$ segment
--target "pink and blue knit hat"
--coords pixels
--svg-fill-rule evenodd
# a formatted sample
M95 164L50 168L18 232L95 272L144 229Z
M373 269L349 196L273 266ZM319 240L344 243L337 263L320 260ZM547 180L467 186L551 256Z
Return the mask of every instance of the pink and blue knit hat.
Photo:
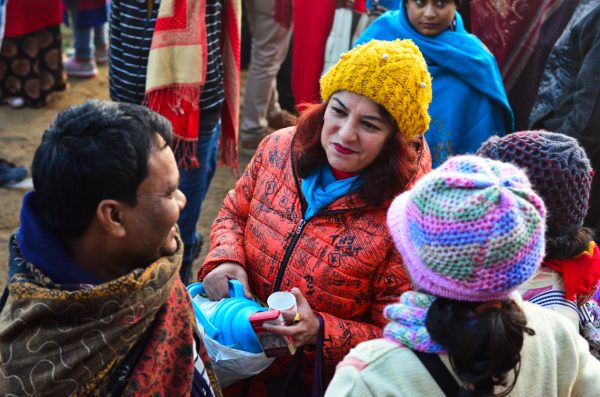
M533 275L544 256L545 208L543 201L532 189L526 176L521 170L510 164L474 156L458 156L450 159L418 181L413 189L397 197L390 206L387 217L389 230L411 276L413 283L420 289L437 296L462 301L486 301L506 298L511 292Z

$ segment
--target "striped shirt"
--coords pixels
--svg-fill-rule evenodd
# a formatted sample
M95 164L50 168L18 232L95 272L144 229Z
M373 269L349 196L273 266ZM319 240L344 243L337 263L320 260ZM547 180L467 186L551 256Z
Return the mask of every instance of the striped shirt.
M109 88L111 98L116 101L141 104L144 98L148 58L152 40L152 36L160 3L160 0L154 0L152 10L148 16L147 0L113 0L109 3L111 7L110 22ZM219 39L221 35L221 20L222 0L206 0L206 14L205 19L207 34L207 70L205 82L200 98L200 108L207 113L213 113L220 108L224 100L223 71ZM200 127L204 128L205 122Z

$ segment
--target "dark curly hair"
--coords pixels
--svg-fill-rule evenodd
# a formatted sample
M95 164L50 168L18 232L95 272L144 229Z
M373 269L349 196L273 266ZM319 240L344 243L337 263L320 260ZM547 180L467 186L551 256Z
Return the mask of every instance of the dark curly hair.
M32 168L33 183L36 193L33 205L48 226L62 237L79 237L84 233L96 211L99 202L108 198L119 200L135 206L138 186L148 175L148 161L151 149L158 146L157 136L161 136L166 144L170 144L172 139L171 124L164 117L143 106L105 101L92 100L80 105L69 108L59 113L50 127L44 132L41 143L35 152Z
M499 397L508 395L514 387L519 373L522 347L525 335L535 335L534 331L526 326L527 322L524 313L512 299L501 300L499 308L489 309L477 315L477 308L482 302L462 302L439 297L432 304L427 312L426 327L433 340L447 348L451 364L456 374L462 382L472 387L461 390L461 396L495 396ZM495 386L505 386L505 391L497 395L492 392ZM514 381L507 386L507 376L510 371L514 371Z

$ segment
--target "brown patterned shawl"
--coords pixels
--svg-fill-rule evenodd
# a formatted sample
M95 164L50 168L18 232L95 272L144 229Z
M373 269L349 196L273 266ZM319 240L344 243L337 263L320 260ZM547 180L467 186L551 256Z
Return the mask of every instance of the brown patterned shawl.
M195 324L188 295L178 276L183 243L175 255L161 258L144 269L137 269L118 279L89 288L69 290L55 284L31 263L20 257L16 238L11 239L11 261L8 299L0 315L0 395L61 396L107 395L115 381L123 383L122 395L146 395L181 396L190 394L194 372L192 343ZM210 364L206 361L205 365L214 391L219 389ZM129 352L141 346L140 355L132 361ZM206 357L201 346L200 357Z

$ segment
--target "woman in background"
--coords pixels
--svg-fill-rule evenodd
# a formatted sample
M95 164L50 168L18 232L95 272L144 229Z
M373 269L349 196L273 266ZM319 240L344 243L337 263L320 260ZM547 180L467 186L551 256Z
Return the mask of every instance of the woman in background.
M0 53L0 103L5 103L13 107L29 106L34 107L43 106L51 100L53 93L66 90L65 77L63 69L60 26L62 19L61 0L11 0L7 2L5 34Z
M431 123L426 138L431 150L433 168L437 167L451 155L470 153L474 153L487 138L497 134L501 135L513 131L513 118L496 62L493 56L477 38L466 31L460 15L456 10L460 0L405 0L399 10L387 12L373 22L359 38L355 44L364 43L372 39L391 40L398 38L413 40L423 54L433 79L433 99L430 107Z

